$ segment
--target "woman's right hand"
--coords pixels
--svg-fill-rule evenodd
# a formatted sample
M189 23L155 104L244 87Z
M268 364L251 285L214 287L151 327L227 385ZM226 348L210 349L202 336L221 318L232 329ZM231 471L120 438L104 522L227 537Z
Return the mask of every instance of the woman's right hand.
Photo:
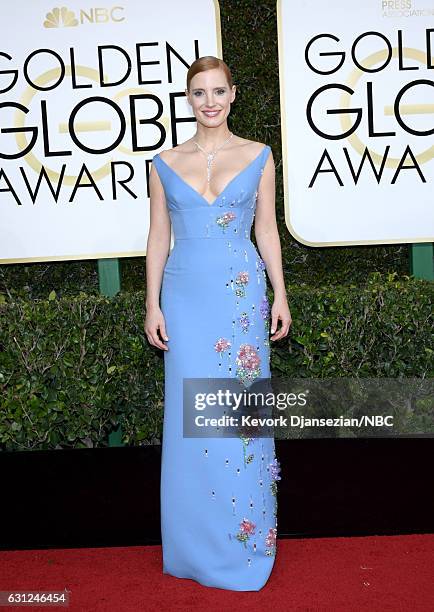
M155 346L163 350L170 350L160 339L158 335L158 330L160 330L161 337L165 340L169 340L166 332L164 316L159 306L149 307L146 310L146 314L144 328L145 333L150 344Z

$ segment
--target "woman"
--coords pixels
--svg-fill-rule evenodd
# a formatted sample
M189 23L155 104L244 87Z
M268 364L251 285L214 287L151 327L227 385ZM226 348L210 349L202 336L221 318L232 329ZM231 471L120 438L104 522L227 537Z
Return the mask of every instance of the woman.
M183 436L183 379L188 378L235 378L246 387L257 379L269 377L269 304L266 293L266 270L274 290L274 300L271 310L271 341L287 336L291 320L283 278L280 243L275 216L275 169L270 147L235 135L228 129L227 120L236 90L228 66L218 58L208 56L197 59L188 70L186 95L198 123L194 137L176 147L154 156L150 176L151 213L146 263L147 287L145 332L150 343L164 351L165 395L161 478L161 520L164 573L195 580L203 585L240 591L261 590L271 573L276 551L277 482L280 476L272 437L209 437L195 438ZM255 215L255 234L261 257L249 237ZM171 224L174 230L175 245L168 259Z

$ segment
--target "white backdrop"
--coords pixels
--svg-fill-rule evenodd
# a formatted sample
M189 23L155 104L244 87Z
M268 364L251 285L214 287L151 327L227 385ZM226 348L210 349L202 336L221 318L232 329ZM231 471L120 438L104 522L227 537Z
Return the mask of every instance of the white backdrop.
M431 242L434 236L434 80L434 70L427 68L427 28L434 28L434 0L402 0L393 3L379 0L355 2L304 0L278 0L278 23L285 203L285 216L288 229L301 243L317 246L361 244ZM409 87L398 101L403 125L395 119L394 106L401 88L420 80L425 82ZM358 180L352 176L351 166L357 176L365 148L370 152L378 180L367 158L364 162ZM434 65L434 30L429 33L431 61ZM402 33L401 52L398 36L399 29ZM332 139L347 132L351 132L343 138ZM378 72L366 72L378 67L383 67ZM351 133L360 115L360 123ZM355 59L359 66L352 59L353 45ZM349 113L345 109L358 111Z
M195 122L176 123L178 119L194 117L184 96L187 70L197 56L210 55L222 57L218 0L122 0L120 4L93 3L86 0L68 0L67 10L56 9L51 0L16 0L0 3L0 263L133 256L144 255L149 224L148 176L152 157L159 150L172 147L172 133L176 130L180 143L195 131ZM135 99L137 146L148 150L132 152L131 104L137 94L145 97ZM32 199L42 167L46 171L56 195L52 194L45 178L41 180L39 191ZM114 200L111 162L125 162L114 167L115 181L131 178L123 187L117 182ZM98 152L113 145L121 134L122 116L125 121L125 135L113 150ZM75 141L70 133L69 123L73 110ZM104 46L120 47L100 49L101 71L99 67L98 48ZM85 103L91 96L105 99ZM105 83L114 85L102 86L100 72ZM92 179L95 186L84 186ZM81 100L83 107L74 111ZM11 127L16 132L4 132Z

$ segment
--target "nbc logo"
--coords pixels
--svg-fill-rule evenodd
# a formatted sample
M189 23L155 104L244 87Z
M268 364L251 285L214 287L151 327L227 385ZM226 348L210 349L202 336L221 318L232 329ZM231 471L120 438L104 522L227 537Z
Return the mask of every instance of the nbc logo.
M46 20L44 22L44 27L47 28L72 27L78 25L78 21L75 16L74 12L65 7L57 8L57 7L52 9L52 11L48 12L46 16Z
M45 20L43 24L45 28L50 28L71 27L86 24L102 24L110 22L121 22L125 20L123 13L125 7L119 6L115 6L110 8L102 7L98 7L87 9L80 9L77 14L65 7L56 7L46 14Z

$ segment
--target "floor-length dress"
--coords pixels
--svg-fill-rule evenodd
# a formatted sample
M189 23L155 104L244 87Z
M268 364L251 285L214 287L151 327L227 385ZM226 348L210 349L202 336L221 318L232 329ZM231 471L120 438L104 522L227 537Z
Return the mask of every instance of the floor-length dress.
M268 581L275 560L277 524L277 482L280 478L273 437L243 438L183 438L183 378L214 377L237 378L248 386L258 377L269 378L269 323L270 307L266 292L266 268L250 237L256 206L259 184L270 149L266 144L257 156L231 180L211 204L156 153L152 160L163 186L175 240L164 269L160 301L165 319L169 350L164 352L165 392L161 479L161 527L163 554L163 572L181 578L189 578L207 586L240 591L258 591Z

